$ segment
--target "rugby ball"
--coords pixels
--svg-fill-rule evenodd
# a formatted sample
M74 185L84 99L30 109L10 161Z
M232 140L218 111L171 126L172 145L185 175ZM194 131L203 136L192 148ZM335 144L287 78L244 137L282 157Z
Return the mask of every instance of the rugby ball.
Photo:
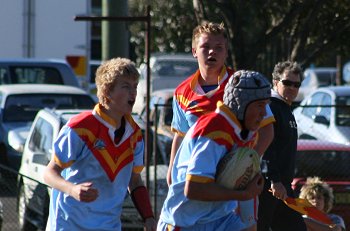
M217 183L228 188L235 189L245 189L247 185L254 177L260 170L260 160L259 156L256 151L250 148L242 147L231 151L224 155L217 165L216 180Z

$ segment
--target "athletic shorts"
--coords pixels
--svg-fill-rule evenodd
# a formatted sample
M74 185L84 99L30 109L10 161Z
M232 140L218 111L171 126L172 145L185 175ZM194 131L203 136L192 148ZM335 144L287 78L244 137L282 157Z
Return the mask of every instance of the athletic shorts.
M254 197L256 198L244 201L238 201L238 207L236 212L240 215L242 221L245 225L245 228L247 228L257 223L258 215L258 206L259 204L258 197Z
M242 222L239 216L233 212L228 215L217 220L208 223L202 224L198 224L188 227L175 227L171 225L165 223L161 220L159 220L157 227L157 231L214 231L212 230L219 231L239 231L245 228L245 226Z

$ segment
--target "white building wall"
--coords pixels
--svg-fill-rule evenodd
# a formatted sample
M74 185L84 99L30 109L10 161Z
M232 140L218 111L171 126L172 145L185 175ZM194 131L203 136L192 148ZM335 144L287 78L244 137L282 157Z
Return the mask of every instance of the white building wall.
M31 55L36 58L59 58L63 59L68 55L86 55L87 29L87 22L77 21L73 21L76 15L87 15L87 2L82 0L75 1L69 0L33 0L33 13L32 48ZM25 50L28 44L26 43L25 22L27 18L24 14L25 9L24 4L27 0L0 0L0 58L19 57L24 57L26 53Z
M22 1L15 0L0 0L0 58L7 58L22 57L23 27L23 14L22 16L23 9L23 5Z

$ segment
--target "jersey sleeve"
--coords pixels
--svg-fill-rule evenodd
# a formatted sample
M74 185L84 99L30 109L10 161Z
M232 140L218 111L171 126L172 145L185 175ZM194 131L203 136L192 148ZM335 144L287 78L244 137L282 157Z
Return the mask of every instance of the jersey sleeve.
M138 173L139 173L143 170L144 166L144 140L142 139L138 141L134 150L134 159L133 168L133 172Z
M266 105L266 114L262 121L261 120L260 128L265 126L267 125L275 122L275 119L271 109L269 105Z
M216 143L212 140L205 137L198 137L196 143L193 148L191 157L188 166L186 179L189 180L201 183L207 183L215 181L216 169L217 165L223 155L227 152L225 147Z
M82 152L84 145L82 141L75 131L68 126L64 126L61 130L54 144L54 157L56 162L61 168L65 168L69 167L72 163L79 158Z
M173 105L172 103L173 111L173 117L171 126L171 130L176 133L178 133L182 136L184 136L189 129L189 125L188 125L184 110L180 107L179 103L176 99L176 96L174 96L173 99Z

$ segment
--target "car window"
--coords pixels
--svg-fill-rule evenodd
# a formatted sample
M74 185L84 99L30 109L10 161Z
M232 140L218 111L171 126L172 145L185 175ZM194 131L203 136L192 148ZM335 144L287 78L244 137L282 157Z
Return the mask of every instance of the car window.
M302 81L301 85L302 87L309 86L311 80L311 76L308 72L307 75L306 73L303 81Z
M44 153L48 155L48 157L51 155L53 139L53 128L51 124L44 119L40 117L35 125L35 126L29 141L29 145L28 146L31 151L35 153Z
M163 60L165 61L160 61L156 63L152 69L152 74L154 74L158 76L167 77L177 77L189 76L195 72L197 70L198 66L197 62L195 61L172 60L171 60Z
M149 110L150 114L149 118L153 123L154 119L155 113L154 114L155 110L155 104L157 104L159 100L159 97L155 96L151 96L149 106ZM147 118L145 117L147 116L146 111L146 104L142 111L141 116L141 117L145 122Z
M298 151L296 158L296 166L295 177L299 178L311 176L318 176L325 179L348 179L349 177L350 156L350 151L316 150L311 151Z
M20 94L16 95L8 96L6 102L4 109L3 122L28 122L33 121L38 111L43 108L48 107L46 108L69 109L91 109L95 104L91 97L87 95L63 94Z
M306 103L303 109L302 113L306 116L311 118L315 115L317 114L320 109L321 108L317 106L320 105L323 97L323 93L316 93L312 95Z
M9 77L9 75L7 69L5 68L0 67L0 84L8 83L10 82Z
M326 86L335 85L336 81L335 82L336 72L332 72L330 71L328 72L317 72L317 76L318 82L319 87Z
M98 68L100 64L90 64L90 83L94 84L95 82L95 75Z
M6 78L0 79L0 84L28 84L26 83L35 84L59 84L61 85L65 83L63 83L63 79L60 73L57 69L49 67L37 67L17 66L12 66L10 67L11 79Z
M165 125L170 126L171 126L172 121L173 117L173 113L172 104L173 98L171 97L167 102L164 109L165 113L164 117L164 121Z
M321 102L322 106L320 109L319 114L320 115L324 116L329 122L330 120L331 114L331 110L333 106L332 104L332 100L330 95L328 94L324 94Z
M338 97L336 100L336 106L337 104L336 111L336 124L342 126L350 126L350 96L341 96L343 97Z

